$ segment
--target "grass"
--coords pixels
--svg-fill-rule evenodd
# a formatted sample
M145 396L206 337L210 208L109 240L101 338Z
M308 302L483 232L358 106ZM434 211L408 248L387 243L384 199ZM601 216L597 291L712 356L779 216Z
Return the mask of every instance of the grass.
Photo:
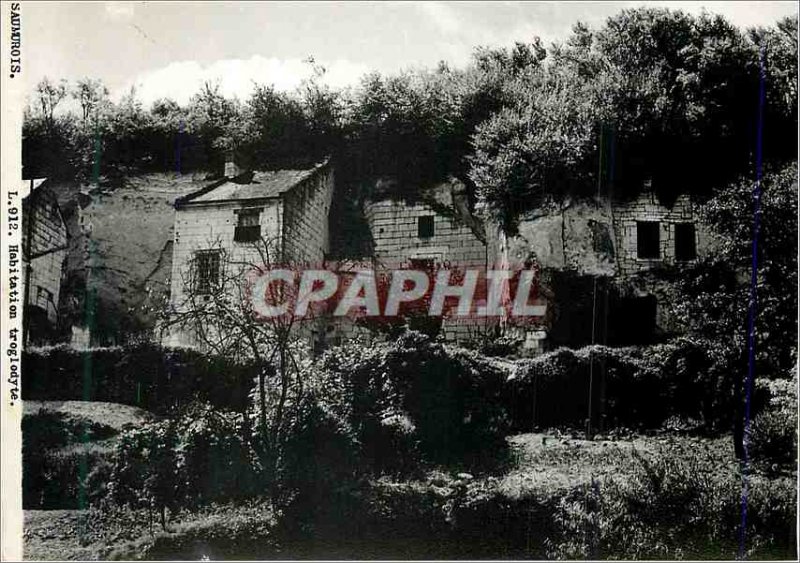
M173 517L167 531L162 531L156 523L151 534L147 511L113 510L40 510L24 511L24 560L134 560L163 559L172 557L188 559L215 558L224 554L232 555L236 549L255 539L264 551L268 551L270 530L274 527L275 514L268 503L255 502L243 505L215 505L196 512L181 512Z
M22 435L23 439L23 507L28 508L75 508L92 499L85 496L99 494L94 492L98 485L104 485L117 434L126 428L138 426L154 418L152 414L139 408L114 403L73 401L27 401L23 403Z
M740 482L730 437L706 438L672 434L589 440L556 432L535 432L508 437L510 455L494 468L430 467L416 479L380 477L325 493L313 507L313 513L284 512L279 519L266 501L238 505L214 505L195 512L182 511L172 517L165 532L156 523L151 534L147 513L122 510L26 511L25 542L27 559L197 559L203 557L235 559L336 559L369 558L387 559L508 558L734 558L737 552ZM796 492L792 476L755 475L751 481L749 556L776 559L792 557L795 548L791 525L795 518Z
M23 416L33 416L45 412L58 413L79 422L85 422L107 426L118 432L130 425L137 426L152 420L154 416L147 411L136 407L115 403L91 401L39 401L25 400L23 404Z

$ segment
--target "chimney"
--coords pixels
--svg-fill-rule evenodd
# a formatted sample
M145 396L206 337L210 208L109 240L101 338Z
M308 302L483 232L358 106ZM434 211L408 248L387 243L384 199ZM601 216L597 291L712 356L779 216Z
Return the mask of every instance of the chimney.
M228 179L238 177L242 172L242 171L236 162L236 156L234 150L227 150L225 153L225 157L224 176Z

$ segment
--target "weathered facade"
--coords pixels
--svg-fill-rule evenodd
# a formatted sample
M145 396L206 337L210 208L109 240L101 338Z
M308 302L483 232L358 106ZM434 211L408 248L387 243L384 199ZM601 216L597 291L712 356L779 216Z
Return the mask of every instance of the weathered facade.
M226 177L198 191L176 200L170 297L170 305L175 310L181 310L190 294L200 295L211 290L222 275L226 263L261 263L263 259L254 242L269 250L269 259L277 263L292 263L322 264L328 251L329 237L328 215L333 194L334 172L327 160L307 170L284 170L241 173L226 166ZM197 345L196 340L184 332L171 331L165 340L172 345Z
M511 264L536 263L542 270L543 293L549 297L546 332L539 333L539 338L546 338L550 345L580 345L594 342L624 345L644 342L675 329L676 322L668 316L667 301L673 298L671 285L655 275L663 269L686 266L703 257L713 246L708 234L696 219L689 195L681 195L670 205L662 204L646 187L636 199L622 201L603 198L552 203L521 218L516 236L506 237L499 232L498 253Z
M516 234L509 236L479 208L476 212L469 203L466 185L454 178L416 193L412 201L398 196L391 181L379 180L362 207L371 253L336 262L341 274L367 268L379 272L403 267L433 271L438 268L533 269L539 272L537 291L546 308L545 316L519 326L509 319L443 316L433 329L449 342L473 341L503 328L524 342L523 348L531 355L560 345L575 346L594 342L620 346L645 342L673 329L664 303L671 298L671 286L653 274L667 267L680 267L702 257L709 247L708 237L696 220L689 196L682 195L671 205L664 205L646 188L635 200L614 200L606 197L549 202L519 218ZM312 169L242 174L229 169L225 178L176 201L170 302L175 309L186 299L186 289L209 286L209 277L220 276L221 253L238 262L257 261L250 243L254 236L273 242L279 262L321 267L325 263L331 236L328 217L334 192L333 170L326 161ZM337 344L357 334L370 334L370 322L331 316L312 324L311 337L316 345ZM184 336L168 340L173 344L188 344ZM478 295L473 307L483 304ZM410 326L419 319L405 319Z
M460 264L474 264L485 265L488 257L483 226L467 210L465 186L456 180L451 180L426 191L423 197L412 203L381 197L364 202L364 211L374 245L374 256L380 263L395 266L423 260L432 260L437 263L448 262Z
M410 267L417 269L448 268L452 267L485 269L491 266L493 257L489 254L484 225L469 209L466 186L457 179L452 178L422 192L414 202L379 196L381 185L377 187L375 195L364 203L364 212L373 242L373 258L379 267L389 268ZM446 340L457 342L477 338L496 324L496 320L481 318L462 318L444 317L441 326L441 333ZM482 303L476 300L476 306Z
M674 204L668 207L660 203L652 192L645 192L633 201L615 203L613 207L613 221L617 247L619 250L617 263L619 276L626 277L658 267L690 263L706 252L708 245L707 235L695 219L690 198L685 194L678 197Z
M30 179L30 193L23 201L23 254L26 265L24 294L25 298L25 342L40 343L50 342L54 338L58 323L58 307L65 260L68 248L68 235L67 226L55 195L49 188L47 179Z

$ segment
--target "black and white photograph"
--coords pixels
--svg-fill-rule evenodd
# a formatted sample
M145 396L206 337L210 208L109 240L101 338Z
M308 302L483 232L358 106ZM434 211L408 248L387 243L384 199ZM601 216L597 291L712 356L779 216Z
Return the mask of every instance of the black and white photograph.
M2 560L798 560L798 4L784 1L432 2L43 2L2 0L2 330Z

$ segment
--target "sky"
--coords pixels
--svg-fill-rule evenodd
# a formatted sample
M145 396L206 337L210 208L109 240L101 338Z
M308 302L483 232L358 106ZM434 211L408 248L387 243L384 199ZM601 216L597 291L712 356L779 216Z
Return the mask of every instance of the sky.
M327 69L325 80L336 88L354 84L367 71L390 73L413 67L434 66L442 59L455 68L466 64L475 47L508 45L538 36L547 44L567 37L574 22L581 21L596 27L623 8L645 5L666 6L697 14L704 10L721 14L740 27L774 24L779 18L797 13L797 3L793 2L358 2L22 2L24 88L29 94L43 77L73 81L85 77L103 80L116 100L135 87L137 96L147 105L164 96L185 104L206 80L219 81L223 94L246 99L254 84L272 84L280 90L291 90L311 73L310 57Z

